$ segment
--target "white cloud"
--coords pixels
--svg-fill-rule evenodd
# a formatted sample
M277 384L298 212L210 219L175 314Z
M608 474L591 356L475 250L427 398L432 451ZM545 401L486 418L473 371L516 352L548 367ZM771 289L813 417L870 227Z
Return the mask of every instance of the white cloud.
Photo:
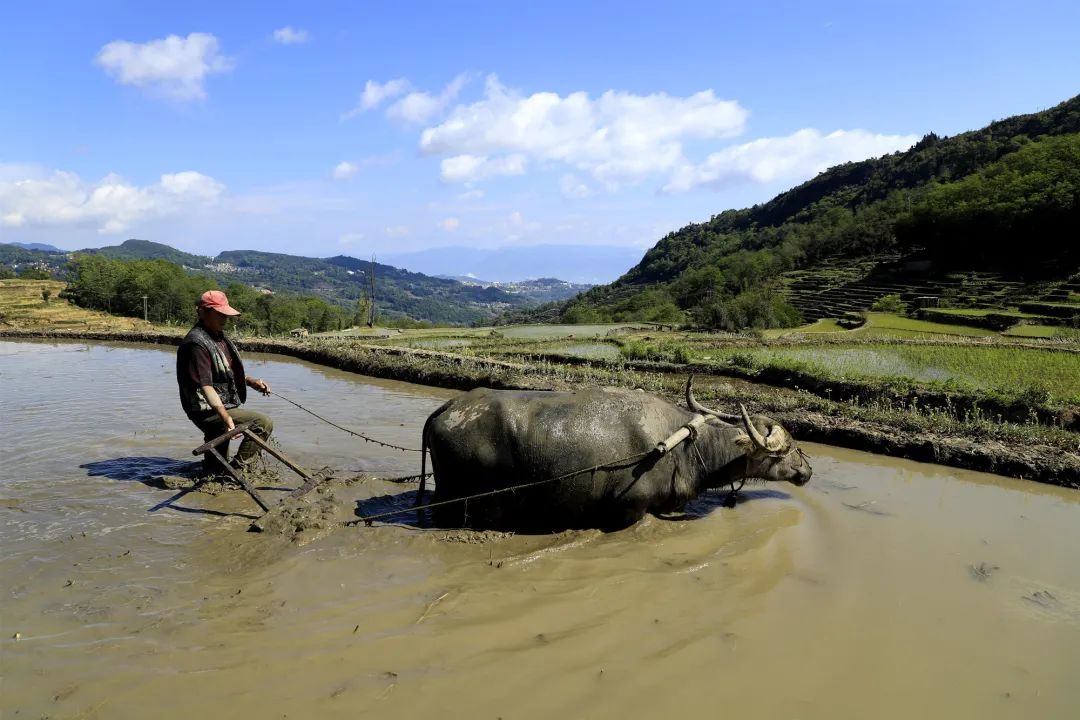
M460 226L460 222L458 218L454 217L448 217L438 223L438 226L445 231L454 231Z
M337 180L344 180L352 177L359 171L359 166L355 163L348 161L342 161L335 166L332 173L333 178Z
M635 180L655 172L669 172L687 162L683 154L683 140L728 137L742 133L748 113L736 102L717 99L710 89L685 97L674 97L661 93L644 96L609 90L595 100L582 91L563 96L544 91L526 97L502 85L495 76L488 76L482 101L455 107L445 121L422 132L419 148L428 154L454 158L482 158L481 168L509 157L521 158L515 163L523 169L525 160L565 163L602 181ZM444 180L462 182L478 179L476 173L456 172L466 165L463 159L448 172L445 159L442 166ZM502 173L480 172L479 177Z
M566 174L561 177L560 182L560 189L565 198L580 199L590 196L592 193L591 189L579 178L575 175L571 174Z
M214 201L221 196L224 190L224 185L210 177L194 171L185 171L179 173L162 175L160 182L162 189L174 196L180 198L210 202Z
M726 148L710 155L700 164L684 164L675 170L664 188L664 192L683 192L699 186L722 187L747 181L764 183L779 180L805 180L828 168L845 162L861 160L908 148L918 140L915 135L888 135L874 134L864 130L839 130L826 135L814 129L802 129L788 136L764 138Z
M17 173L12 170L16 166L0 167L0 226L55 226L72 225L93 226L101 233L120 233L139 221L192 210L215 203L224 192L224 186L213 178L193 171L162 175L158 183L142 187L134 186L113 173L94 183L85 182L74 173L62 171L44 172L39 169L19 168Z
M472 182L493 176L510 176L524 174L526 169L526 159L524 155L518 154L494 158L489 158L485 156L475 156L466 154L442 159L441 164L441 176L444 181L452 183Z
M508 220L511 227L529 231L537 230L541 228L541 224L536 222L531 222L526 220L521 212L515 209L510 215Z
M340 236L338 242L342 246L349 246L361 241L365 238L364 234L357 232L349 232L351 233L346 233Z
M426 92L412 92L392 105L387 110L387 116L393 119L414 124L421 124L427 122L442 112L457 96L467 81L467 76L459 75L450 82L439 96L433 96Z
M411 86L407 78L398 78L382 83L371 80L367 80L358 105L343 116L347 118L352 117L377 107L386 100L399 96L409 90Z
M400 226L394 226L386 227L385 232L386 236L393 238L399 238L407 236L409 233L409 227L398 225Z
M274 31L273 36L274 40L279 43L284 45L303 44L308 40L308 35L307 30L295 29L290 26L285 26Z
M232 69L233 61L218 53L218 39L209 33L191 33L185 38L175 35L141 44L124 41L113 41L102 47L94 61L122 84L131 85L182 101L204 99L206 95L203 84L208 75L226 72Z
M472 189L457 195L457 199L465 201L469 201L483 199L485 196L485 191L478 189Z

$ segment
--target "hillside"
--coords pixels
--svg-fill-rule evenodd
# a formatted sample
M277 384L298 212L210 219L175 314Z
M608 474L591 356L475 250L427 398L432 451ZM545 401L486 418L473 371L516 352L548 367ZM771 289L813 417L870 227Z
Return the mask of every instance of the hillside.
M250 250L225 251L213 258L186 253L160 243L132 239L115 246L82 250L80 254L95 255L115 260L142 261L162 260L212 278L224 286L238 282L279 293L312 295L345 308L354 309L358 299L364 297L368 287L367 274L374 268L376 280L376 301L379 314L388 318L408 318L438 323L467 324L486 321L499 312L530 307L542 302L569 297L582 289L557 281L539 281L509 288L460 282L407 271L388 265L343 256L321 259ZM67 268L68 254L33 250L11 244L0 244L0 265L42 268L62 278Z
M868 259L867 274L874 272L878 261L905 260L910 271L925 274L977 271L1029 278L1063 279L1080 269L1080 145L1080 96L1045 111L994 122L984 128L943 139L931 132L908 151L835 167L763 204L740 210L730 210L664 236L630 271L610 285L596 287L576 299L539 310L536 317L556 315L564 321L633 320L686 320L709 327L777 326L799 321L778 282L785 272L810 269L837 259Z

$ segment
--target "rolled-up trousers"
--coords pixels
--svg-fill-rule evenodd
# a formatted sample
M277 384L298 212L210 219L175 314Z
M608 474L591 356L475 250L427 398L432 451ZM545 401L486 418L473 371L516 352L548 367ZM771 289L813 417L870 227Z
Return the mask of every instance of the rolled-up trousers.
M262 439L268 439L273 429L273 422L270 417L264 414L240 408L233 408L228 411L235 425L253 422L251 430ZM189 416L190 420L204 433L204 441L209 441L225 433L226 429L224 422L214 410L201 415ZM241 442L233 460L233 465L241 468L249 466L257 458L261 448L253 441L245 436ZM224 471L219 462L209 451L204 456L203 466L205 471L212 474L217 474ZM227 458L230 441L218 445L218 451Z

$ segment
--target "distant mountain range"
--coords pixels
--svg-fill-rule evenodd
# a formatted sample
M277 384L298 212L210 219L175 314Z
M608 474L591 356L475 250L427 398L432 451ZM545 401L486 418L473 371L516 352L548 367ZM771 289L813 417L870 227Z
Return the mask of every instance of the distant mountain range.
M48 252L64 252L52 245L41 243L9 243L11 244L24 249Z
M379 259L391 265L431 275L475 278L493 282L509 282L542 278L554 278L578 284L594 284L611 282L626 272L642 259L643 249L620 246L568 245L535 245L487 249L451 246L406 253L379 255Z
M506 310L527 308L545 302L566 299L589 287L552 279L527 282L498 284L440 278L406 270L384 263L374 263L346 256L321 259L250 250L225 251L214 257L190 254L160 243L131 239L119 245L77 251L124 260L163 260L214 278L222 286L238 282L275 292L313 295L347 307L353 306L369 289L369 274L374 270L376 307L383 317L406 317L440 323L466 324L487 321ZM68 253L57 250L31 249L22 244L0 244L0 264L11 266L28 264L57 273L64 272Z

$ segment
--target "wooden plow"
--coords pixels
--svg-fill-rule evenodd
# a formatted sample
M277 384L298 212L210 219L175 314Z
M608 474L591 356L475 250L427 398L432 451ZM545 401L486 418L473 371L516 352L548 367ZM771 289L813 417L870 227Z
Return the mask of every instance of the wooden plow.
M253 422L238 424L231 430L199 446L192 451L192 455L212 454L230 475L248 493L265 513L252 522L251 530L263 531L266 520L283 507L286 502L298 500L313 490L321 483L332 477L332 471L328 468L313 474L296 464L281 451L270 445L250 429ZM239 435L243 435L257 444L265 451L300 476L304 483L290 492L274 506L268 502L251 482L236 468L232 466L218 448L222 444Z

